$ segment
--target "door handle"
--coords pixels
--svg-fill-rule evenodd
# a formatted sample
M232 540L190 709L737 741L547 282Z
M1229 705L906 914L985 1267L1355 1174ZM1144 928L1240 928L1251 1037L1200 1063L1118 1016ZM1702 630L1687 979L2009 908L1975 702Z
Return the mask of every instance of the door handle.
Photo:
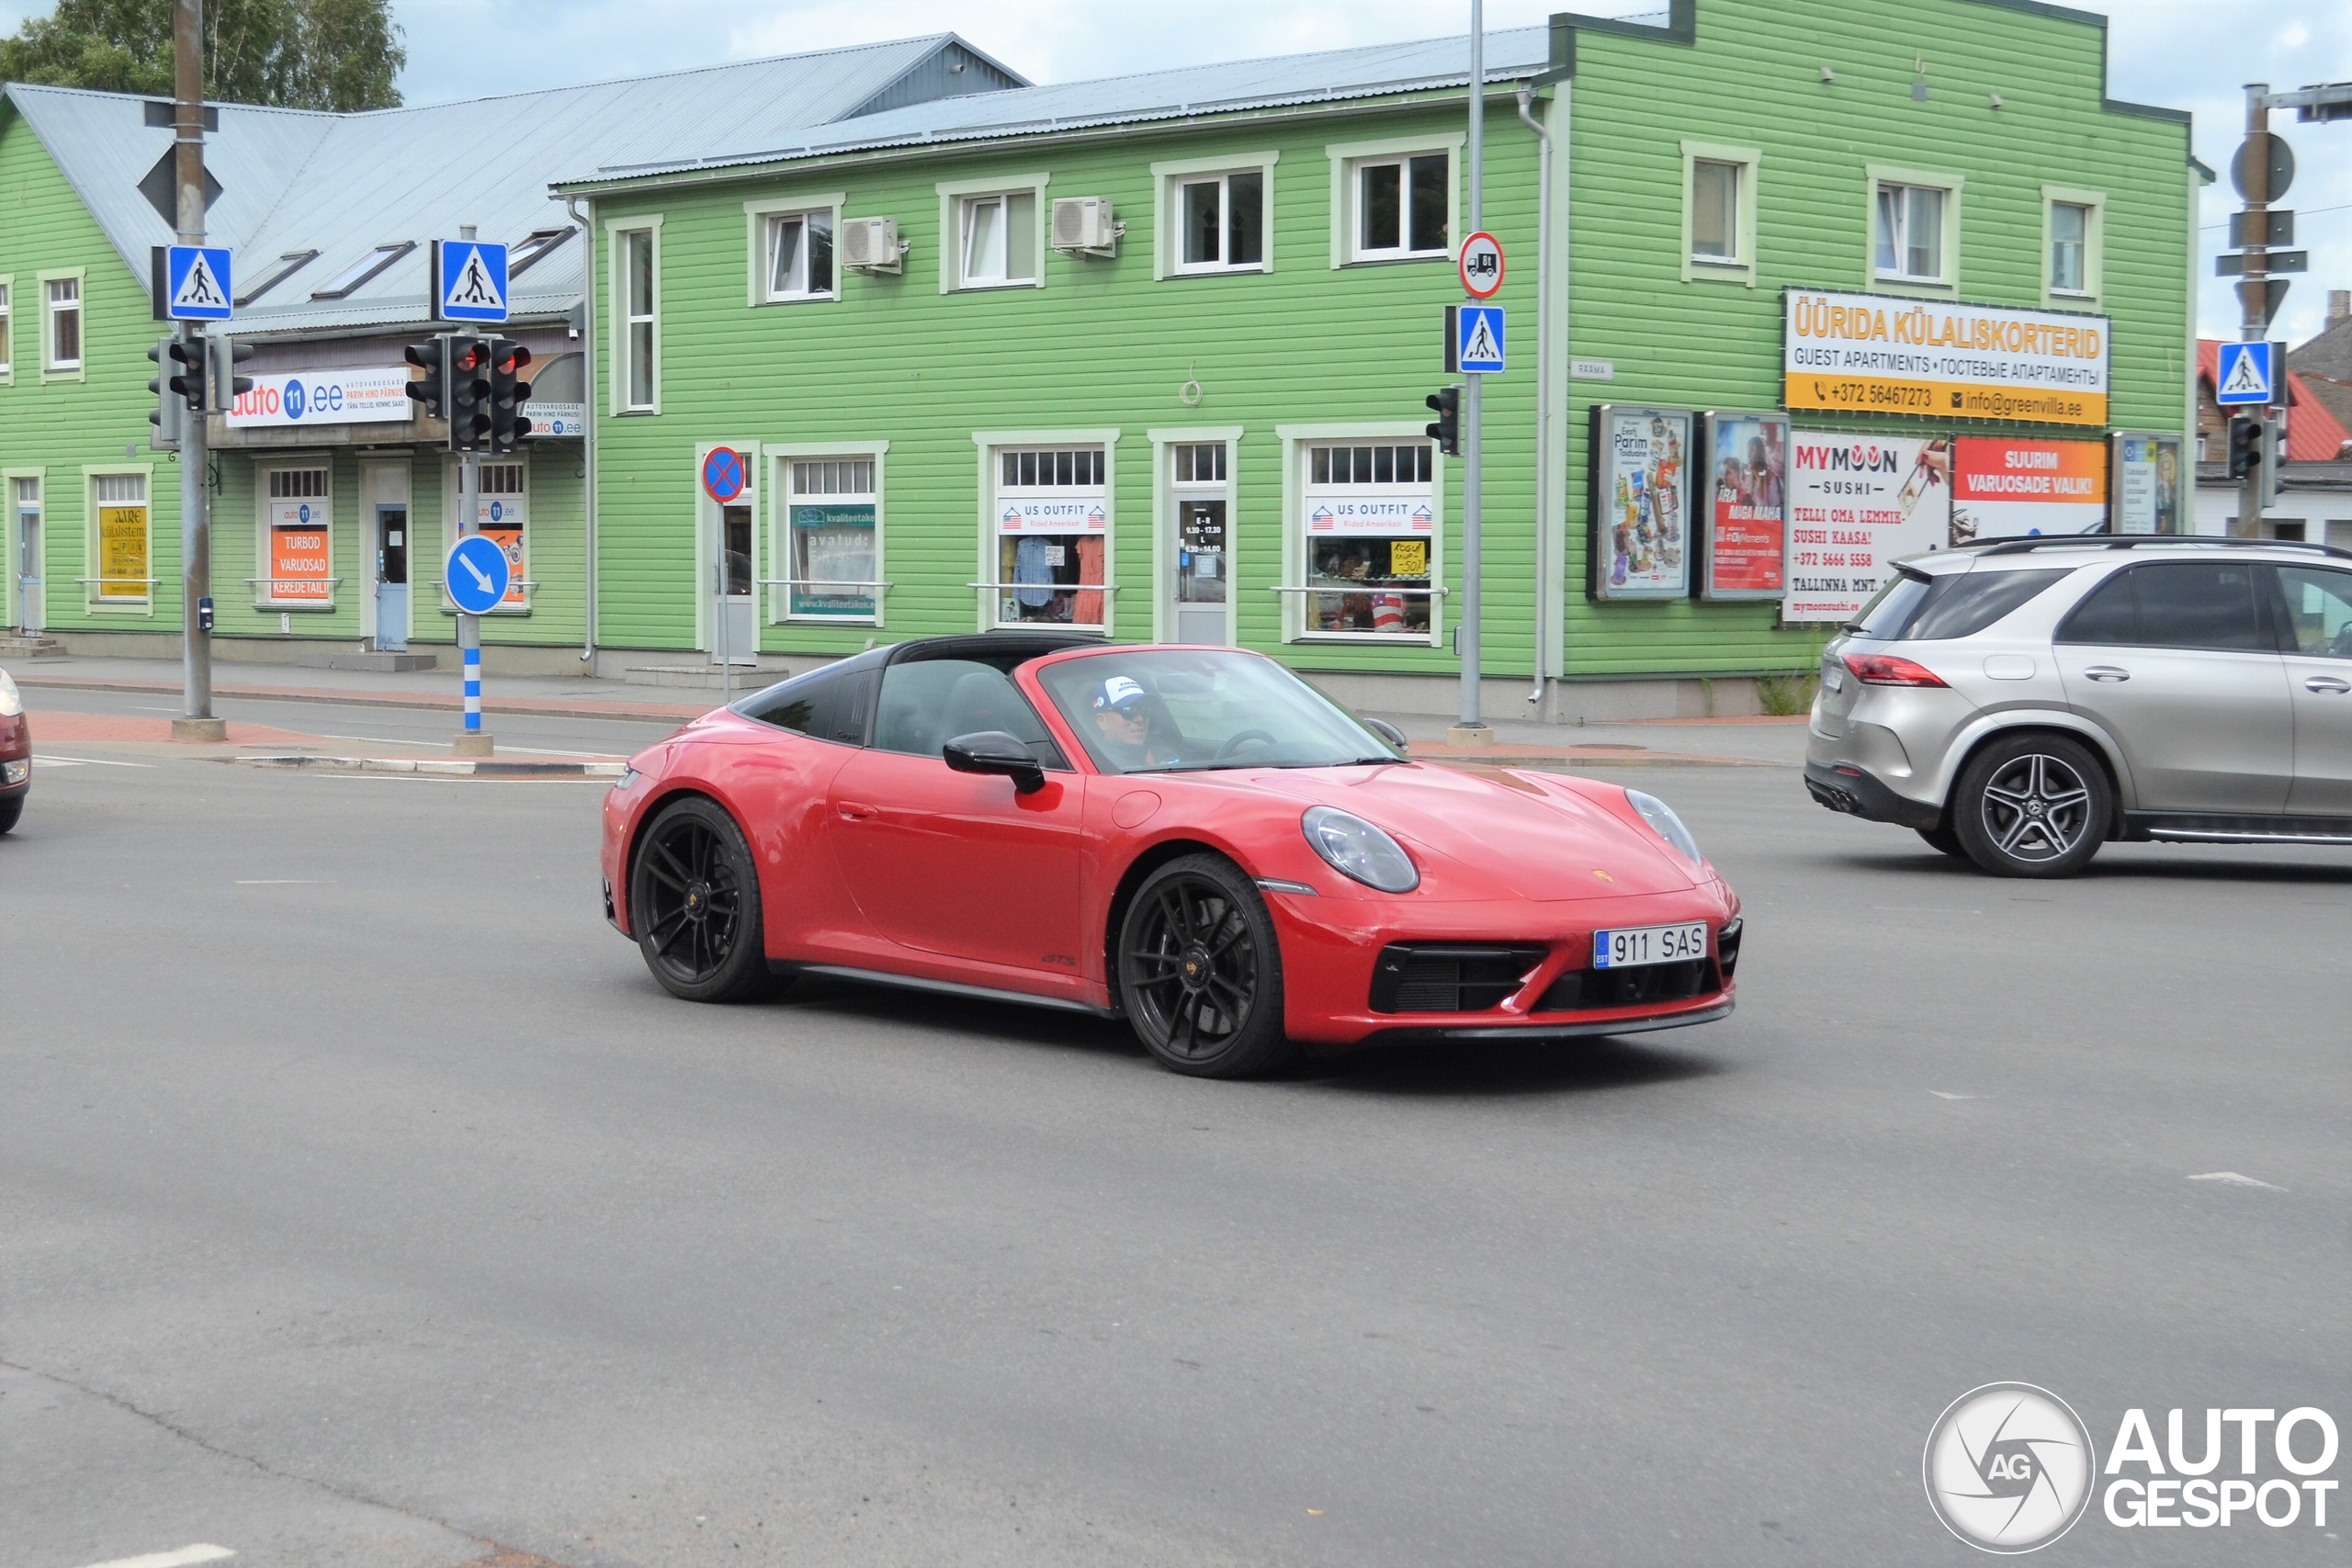
M2088 679L2098 682L2114 682L2127 681L2131 678L2129 671L2120 667L2109 665L2097 665L2085 668L2084 673Z
M2352 682L2342 678L2323 675L2309 677L2304 683L2307 690L2316 694L2341 694L2352 693Z
M839 802L837 807L841 818L845 820L867 820L878 818L880 813L877 807L853 802Z

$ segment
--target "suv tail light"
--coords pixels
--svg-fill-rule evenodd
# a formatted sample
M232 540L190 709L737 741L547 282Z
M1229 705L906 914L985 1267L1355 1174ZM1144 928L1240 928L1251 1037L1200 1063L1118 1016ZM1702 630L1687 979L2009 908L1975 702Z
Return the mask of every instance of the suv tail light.
M1865 684L1912 687L1942 688L1947 683L1926 668L1907 659L1887 655L1846 654L1842 660L1848 670Z

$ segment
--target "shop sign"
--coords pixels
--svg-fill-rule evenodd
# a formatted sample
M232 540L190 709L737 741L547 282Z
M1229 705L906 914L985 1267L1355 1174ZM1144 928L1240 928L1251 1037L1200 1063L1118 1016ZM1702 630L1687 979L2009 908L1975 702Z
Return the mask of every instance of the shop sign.
M99 600L148 600L150 592L148 510L144 505L129 506L101 506L98 511L99 550L101 581L96 587Z
M1105 502L1099 497L1077 499L1004 499L1000 504L999 518L1001 533L1052 533L1102 532L1108 524Z
M533 399L526 403L524 412L533 423L532 437L579 439L585 435L586 406L583 402L549 401Z
M869 503L792 504L788 512L794 540L795 575L805 580L791 586L789 613L799 615L873 617L876 611L876 590L865 585L875 577L876 506Z
M1812 409L2101 426L2107 422L2110 321L2105 317L1985 307L1881 296L1792 289L1784 293L1784 406L1791 410Z
M2093 441L1962 436L1955 444L1950 542L1956 546L1981 539L2042 535L2081 535L2103 530L2108 518L2106 444Z
M417 406L405 393L410 378L407 369L382 367L342 370L332 369L254 377L251 389L238 397L225 416L231 428L282 427L297 425L410 422Z
M269 598L276 603L326 603L331 600L331 552L327 513L323 503L288 499L271 502Z
M1852 433L1795 430L1790 439L1788 592L1781 610L1784 622L1842 622L1853 617L1882 588L1897 559L1947 546L1951 515L1951 437L1857 437Z
M2182 438L2177 434L2123 432L2112 436L2116 532L2135 535L2170 535L2182 533Z
M485 495L478 497L476 532L496 544L508 560L508 585L502 604L517 606L526 605L525 536L527 520L526 498L511 493L494 496Z
M1597 430L1590 591L1597 599L1687 598L1690 587L1689 476L1687 472L1694 416L1690 411L1601 405L1595 410Z
M1785 589L1788 422L1784 418L1759 414L1713 413L1707 416L1707 469L1709 505L1705 524L1702 597L1713 600L1781 597Z
M1308 498L1306 525L1310 535L1389 536L1433 534L1435 513L1433 491L1402 496L1387 495L1377 498Z

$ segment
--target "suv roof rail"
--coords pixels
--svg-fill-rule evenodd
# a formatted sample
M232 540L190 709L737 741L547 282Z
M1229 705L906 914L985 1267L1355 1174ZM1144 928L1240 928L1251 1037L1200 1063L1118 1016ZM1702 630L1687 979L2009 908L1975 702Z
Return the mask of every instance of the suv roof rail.
M2104 534L2021 537L1959 547L1974 549L1986 556L2029 553L2039 549L2081 547L2125 550L2144 547L2182 546L2212 548L2275 548L2303 551L2352 560L2352 550L2331 545L2306 541L2166 535L2118 536Z

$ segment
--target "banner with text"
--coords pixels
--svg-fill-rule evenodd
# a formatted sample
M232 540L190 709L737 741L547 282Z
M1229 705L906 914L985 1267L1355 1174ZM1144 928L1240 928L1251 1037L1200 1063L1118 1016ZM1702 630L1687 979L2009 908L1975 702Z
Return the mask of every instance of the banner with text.
M324 604L332 601L331 520L328 506L323 500L275 499L270 502L270 575L265 598L277 604Z
M2105 317L2015 310L1880 296L1791 289L1784 293L1784 407L2084 425L2104 425L2108 417L2109 321Z
M1784 622L1844 622L1863 607L1891 575L1893 560L1946 546L1951 513L1951 438L1857 438L1847 433L1799 431L1791 436L1789 591L1781 610Z
M253 377L254 387L238 397L226 414L231 428L346 423L409 422L420 406L405 393L411 377L405 368L388 368L331 369Z
M2007 437L1962 436L1955 445L1951 542L1956 546L1982 539L2043 535L2077 535L2101 531L2108 521L2107 448L2102 442Z

